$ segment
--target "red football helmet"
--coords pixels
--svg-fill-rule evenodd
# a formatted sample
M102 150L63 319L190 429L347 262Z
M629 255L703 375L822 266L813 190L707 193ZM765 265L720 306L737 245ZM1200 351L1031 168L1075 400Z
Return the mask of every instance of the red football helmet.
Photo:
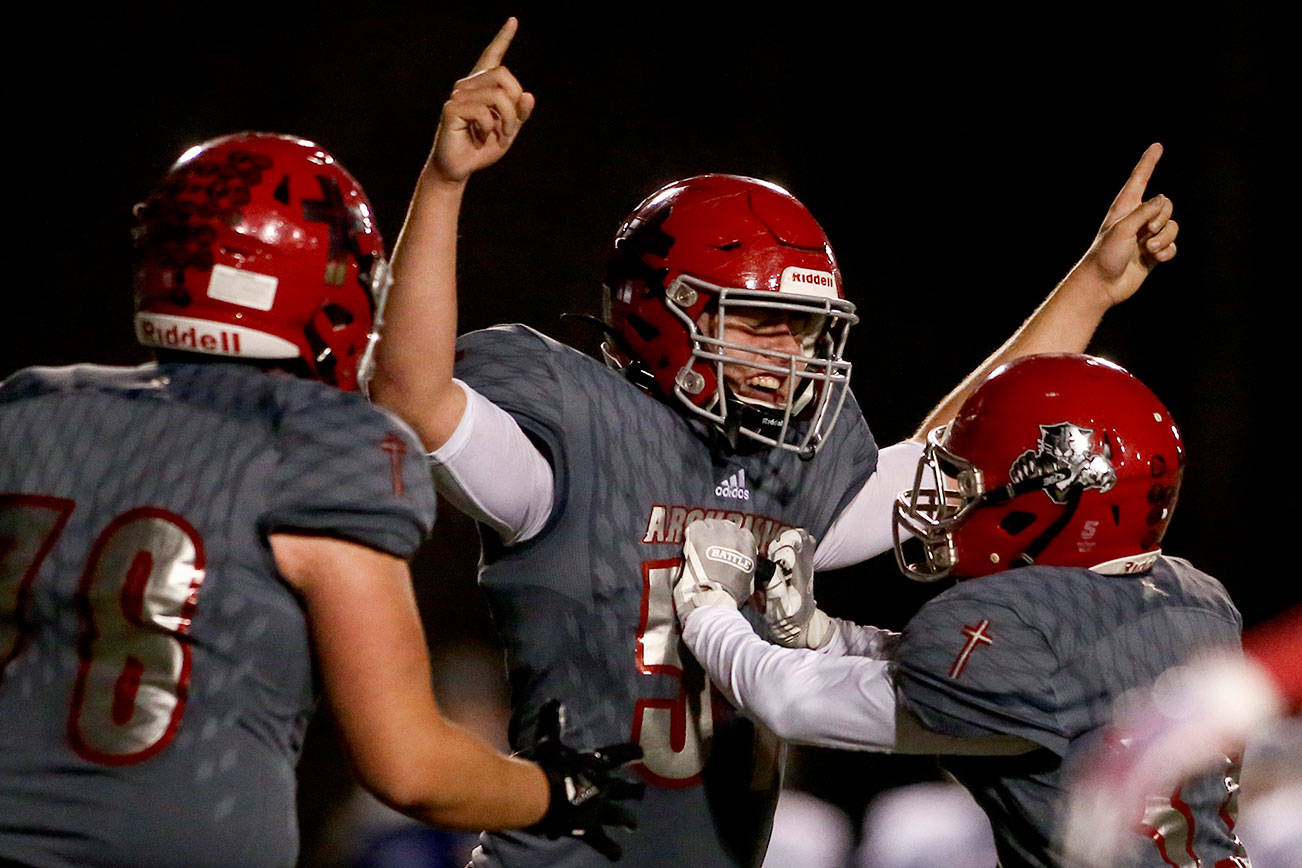
M931 430L912 490L900 493L895 506L895 550L900 567L909 577L928 582L949 575L966 578L1031 564L1086 567L1104 573L1132 573L1147 569L1157 557L1177 499L1185 459L1180 433L1167 410L1152 392L1124 369L1103 359L1083 355L1051 354L1024 357L998 369L967 399L951 424ZM921 540L926 563L910 564L903 550L905 531Z
M740 176L713 174L693 177L666 185L639 205L620 227L609 263L606 284L606 316L648 385L723 429L762 443L810 456L831 430L847 393L851 364L842 357L849 326L858 321L852 304L844 298L839 268L824 232L805 207L790 194L774 184ZM757 349L724 339L723 320L729 308L778 310L805 325L798 335L801 354ZM763 357L745 365L787 379L786 399L775 403L740 398L725 388L723 367L737 350ZM713 334L700 326L705 312L715 313Z
M302 360L310 376L349 391L358 389L365 380L389 282L383 246L366 193L345 169L316 144L297 138L270 133L241 133L210 140L183 153L148 199L136 208L135 326L138 342L156 348L253 359Z

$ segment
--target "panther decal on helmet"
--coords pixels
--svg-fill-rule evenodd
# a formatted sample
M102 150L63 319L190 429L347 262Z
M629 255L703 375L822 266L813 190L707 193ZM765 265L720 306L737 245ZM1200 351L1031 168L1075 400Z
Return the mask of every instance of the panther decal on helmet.
M1060 504L1067 502L1069 491L1076 486L1107 491L1116 483L1116 473L1105 455L1093 451L1091 443L1093 430L1075 425L1067 421L1052 425L1039 425L1040 435L1036 449L1026 451L1015 460L1009 471L1009 478L1014 484L1033 479L1041 480L1046 494L1053 502Z

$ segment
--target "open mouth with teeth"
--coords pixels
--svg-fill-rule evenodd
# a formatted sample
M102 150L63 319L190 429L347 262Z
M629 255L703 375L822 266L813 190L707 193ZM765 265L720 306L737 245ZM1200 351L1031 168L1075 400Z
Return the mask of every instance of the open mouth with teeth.
M783 405L786 400L786 392L785 379L772 374L765 373L747 377L740 382L741 389L736 389L740 398L776 405Z

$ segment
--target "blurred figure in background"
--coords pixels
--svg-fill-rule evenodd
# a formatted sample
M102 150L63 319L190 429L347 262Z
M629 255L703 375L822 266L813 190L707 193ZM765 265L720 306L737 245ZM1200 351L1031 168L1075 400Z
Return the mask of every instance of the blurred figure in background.
M1133 851L1133 831L1151 793L1178 790L1225 765L1227 757L1244 756L1245 800L1251 800L1245 823L1253 832L1253 864L1259 868L1289 868L1302 860L1302 721L1296 715L1302 707L1302 609L1301 605L1256 626L1244 635L1244 654L1216 655L1168 670L1153 683L1118 697L1105 738L1083 759L1073 781L1063 835L1068 856L1090 866L1114 865L1118 854Z
M957 783L925 782L886 790L872 799L863 819L861 840L855 855L854 868L995 868L998 859L989 821L967 790Z

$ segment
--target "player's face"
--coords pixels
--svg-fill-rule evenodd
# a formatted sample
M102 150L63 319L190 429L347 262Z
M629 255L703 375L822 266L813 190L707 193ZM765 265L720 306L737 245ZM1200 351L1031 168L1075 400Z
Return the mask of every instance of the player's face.
M774 353L802 356L809 355L805 349L818 326L814 318L785 311L760 308L737 307L728 309L720 321L717 313L705 312L699 324L702 331L737 346L727 348L726 353L738 362L723 364L725 384L739 397L780 406L786 403L791 384L787 375L746 365L747 360L771 367L785 364Z

